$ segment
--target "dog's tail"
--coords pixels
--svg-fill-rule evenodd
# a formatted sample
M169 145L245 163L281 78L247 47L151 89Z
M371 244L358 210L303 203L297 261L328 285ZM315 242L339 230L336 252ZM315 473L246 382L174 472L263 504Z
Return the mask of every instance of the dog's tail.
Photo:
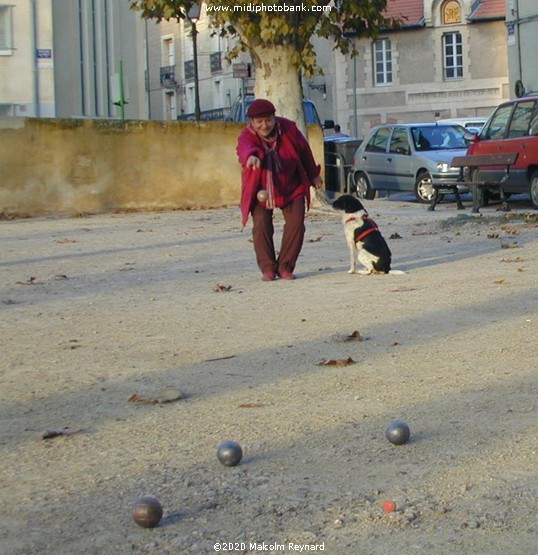
M405 275L406 273L405 271L399 270L391 270L390 269L389 274L394 275Z

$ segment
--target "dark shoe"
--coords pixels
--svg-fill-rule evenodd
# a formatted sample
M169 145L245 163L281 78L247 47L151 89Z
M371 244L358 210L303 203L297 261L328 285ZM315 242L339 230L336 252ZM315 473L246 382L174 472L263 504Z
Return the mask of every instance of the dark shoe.
M274 272L270 272L270 271L268 272L264 272L262 275L262 281L274 281L276 278L276 276Z
M280 271L279 272L279 276L281 279L288 280L292 280L296 279L295 275L291 272L284 270Z

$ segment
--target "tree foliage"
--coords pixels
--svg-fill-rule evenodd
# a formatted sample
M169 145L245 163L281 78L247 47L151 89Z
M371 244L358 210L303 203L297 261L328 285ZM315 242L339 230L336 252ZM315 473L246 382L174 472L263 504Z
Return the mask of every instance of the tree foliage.
M387 19L383 14L388 0L303 0L299 3L293 3L289 0L211 0L206 3L206 11L221 34L237 37L238 46L228 55L229 60L242 51L249 51L256 60L256 51L261 48L280 47L290 48L293 52L291 62L298 72L301 68L307 77L316 72L316 56L311 39L316 36L332 39L336 48L343 53L354 53L353 46L350 36L375 38L382 29L397 25L396 21ZM187 14L196 3L190 0L129 0L132 8L141 11L143 18L160 20L185 19Z

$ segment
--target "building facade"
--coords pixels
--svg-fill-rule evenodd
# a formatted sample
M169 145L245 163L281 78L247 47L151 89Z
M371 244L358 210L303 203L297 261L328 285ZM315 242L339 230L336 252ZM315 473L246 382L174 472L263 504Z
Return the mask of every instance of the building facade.
M230 64L225 58L234 45L232 39L220 37L211 26L203 5L193 24L186 20L165 22L144 21L125 0L0 0L0 115L53 117L92 117L165 120L195 119L197 88L202 119L226 119L231 106L243 93L252 91L253 75L248 72L252 66L246 53ZM401 19L401 29L383 32L376 41L348 37L360 52L357 57L344 56L333 50L330 41L316 39L316 49L323 74L303 82L304 96L314 101L322 120L333 119L350 135L362 136L374 125L381 122L431 120L447 117L487 116L498 103L519 91L538 91L538 69L533 55L538 45L538 6L535 0L388 0L387 15Z
M538 65L536 61L536 53L538 49L538 2L534 0L506 0L506 18L510 91L510 96L520 96L531 93L538 93Z
M362 137L375 125L387 122L431 121L451 117L488 116L501 101L509 96L506 29L504 0L409 0L405 2L389 0L386 14L402 21L400 29L383 32L377 40L353 39L359 55L353 58L334 53L332 59L321 59L327 91L327 101L331 106L334 117L349 134ZM318 48L318 52L327 52L331 49Z
M68 118L73 117L147 119L149 110L146 88L147 59L145 50L146 38L146 26L139 14L131 10L128 2L124 0L52 0L52 18L54 27L53 40L56 117Z
M198 88L201 115L203 120L226 120L231 106L241 93L243 86L247 88L251 87L252 79L234 76L234 64L226 61L225 57L233 46L233 40L215 33L207 16L204 3L199 12L191 13L191 19L164 21L158 24L148 22L148 56L150 72L151 118L164 120L185 119L195 119L196 103L196 88ZM246 63L247 58L243 57L234 63Z
M51 0L0 0L0 117L13 116L40 117L50 117L55 115L54 64L53 53L53 30L51 12Z

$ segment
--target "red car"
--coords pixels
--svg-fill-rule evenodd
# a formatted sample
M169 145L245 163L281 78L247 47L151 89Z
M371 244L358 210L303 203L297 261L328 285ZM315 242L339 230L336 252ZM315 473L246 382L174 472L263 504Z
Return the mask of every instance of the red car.
M538 96L530 96L508 101L500 105L490 117L480 132L473 140L468 148L467 155L475 155L507 153L517 152L518 156L514 165L510 169L510 175L503 189L507 194L520 193L529 194L533 206L538 209ZM505 170L500 167L474 169L469 177L469 181L499 181L503 178Z

